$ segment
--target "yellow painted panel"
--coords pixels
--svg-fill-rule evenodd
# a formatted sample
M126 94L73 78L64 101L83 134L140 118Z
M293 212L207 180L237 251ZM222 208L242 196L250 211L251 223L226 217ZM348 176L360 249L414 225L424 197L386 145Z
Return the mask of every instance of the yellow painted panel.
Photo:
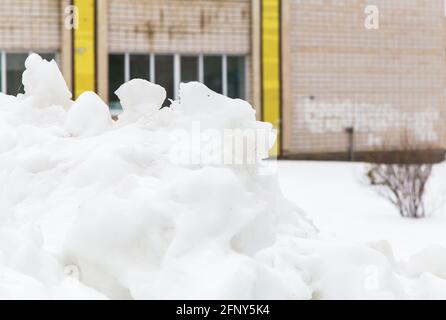
M281 111L281 97L280 50L280 0L262 0L262 77L263 113L263 120L272 123L274 127L278 130L278 137L277 142L272 151L272 156L278 156L280 148Z
M74 94L76 98L85 91L95 91L96 84L95 63L95 22L95 0L74 0L73 3L78 8L79 16L79 22L78 29L74 29L74 86L75 90Z

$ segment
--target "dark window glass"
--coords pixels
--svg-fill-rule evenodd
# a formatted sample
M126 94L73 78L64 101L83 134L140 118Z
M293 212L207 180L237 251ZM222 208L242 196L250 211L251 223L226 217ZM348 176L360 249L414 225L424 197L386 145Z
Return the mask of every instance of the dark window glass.
M130 55L130 79L135 79L137 78L146 80L150 81L150 55L147 55L137 54L135 55Z
M184 82L197 81L199 80L198 73L198 57L194 56L182 56L181 59L181 81Z
M56 60L56 54L52 53L38 53L42 58L48 61Z
M215 92L222 93L222 56L204 56L204 81L205 85Z
M120 105L118 97L114 93L125 81L125 73L124 69L125 69L124 55L120 54L110 54L109 57L109 105L112 110L120 110L122 109Z
M228 85L227 83L228 91L228 97L235 98L245 99L245 61L244 57L236 56L227 56L227 77Z
M7 90L7 94L12 95L16 95L24 92L22 82L22 75L25 70L25 61L28 56L28 53L7 53L6 56Z
M174 95L174 57L171 55L157 55L155 58L155 82L166 89L167 94L167 98L168 98L173 99ZM171 103L166 99L164 106L168 105Z

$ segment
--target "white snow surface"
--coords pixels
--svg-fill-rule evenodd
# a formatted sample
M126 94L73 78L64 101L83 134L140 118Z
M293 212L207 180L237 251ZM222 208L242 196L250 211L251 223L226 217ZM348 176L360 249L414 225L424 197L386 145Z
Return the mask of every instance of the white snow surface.
M275 136L271 125L256 121L254 109L246 102L227 98L213 92L200 83L181 84L179 98L168 108L159 108L166 94L158 86L134 79L117 90L125 111L117 122L111 121L104 102L94 93L85 93L73 102L56 65L33 55L28 58L24 75L25 95L14 97L0 94L0 299L279 299L446 298L445 251L440 247L429 248L406 263L396 263L388 242L367 244L322 236L296 205L283 197L276 174L261 170L260 165L175 164L171 160L171 149L177 142L171 136L179 129L188 131L197 120L202 127L220 132L227 129L262 129L267 137ZM260 155L266 156L267 150L261 150Z
M69 110L66 122L66 129L71 135L76 137L81 136L90 136L99 134L110 128L112 124L112 119L108 107L95 92L83 92L74 103Z
M423 219L413 219L401 218L397 209L366 184L366 176L367 164L358 163L319 162L301 161L280 161L278 168L280 185L286 197L300 206L319 229L318 237L330 241L334 239L358 245L366 245L380 251L388 257L406 290L406 297L418 299L445 299L446 241L445 233L446 223L445 205L446 183L446 162L434 166L432 176L427 187L426 204L429 216ZM367 267L366 272L373 275L373 268Z
M166 98L166 90L162 87L156 84L154 84L142 79L133 79L132 81L122 85L115 93L118 97L125 113L120 117L120 121L135 121L145 116L149 116L159 110Z
M286 198L296 203L303 210L319 229L319 235L361 243L381 241L387 241L392 247L395 257L399 260L408 260L414 255L431 246L446 245L445 229L446 225L446 162L434 166L431 178L427 186L426 197L426 206L428 217L421 219L402 219L397 208L368 185L366 175L367 165L362 163L302 161L279 161L278 172L280 184ZM440 254L438 260L442 259Z

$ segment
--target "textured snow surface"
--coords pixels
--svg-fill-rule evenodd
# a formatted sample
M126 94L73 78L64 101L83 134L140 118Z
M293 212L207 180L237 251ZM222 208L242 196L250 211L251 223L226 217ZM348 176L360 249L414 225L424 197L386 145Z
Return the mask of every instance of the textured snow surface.
M297 207L283 197L275 173L263 170L261 164L231 165L174 163L171 152L179 144L176 133L192 131L195 124L218 133L228 129L252 129L268 138L267 147L256 154L261 158L265 157L275 135L270 124L256 122L254 109L246 102L227 98L213 92L200 83L181 84L178 102L174 101L169 108L160 108L165 98L165 89L142 80L132 80L117 91L125 111L117 122L112 121L103 101L94 93L86 92L73 102L55 62L46 62L36 55L28 57L24 78L25 94L15 97L0 94L0 298L9 299L164 299L168 298L213 299L408 298L416 292L418 297L445 297L444 263L446 254L442 249L432 248L415 257L407 271L394 263L391 250L385 243L369 246L321 238L312 224ZM205 146L218 149L210 138Z

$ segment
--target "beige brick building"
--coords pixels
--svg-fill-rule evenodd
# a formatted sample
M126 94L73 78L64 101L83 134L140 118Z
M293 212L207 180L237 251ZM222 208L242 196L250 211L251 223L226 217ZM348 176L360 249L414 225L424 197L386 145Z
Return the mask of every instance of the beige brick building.
M258 118L274 123L280 130L280 154L285 157L310 158L347 158L352 147L357 153L377 150L382 147L398 149L402 136L408 132L416 142L446 149L446 134L443 123L446 116L446 33L443 1L435 0L151 0L0 0L0 90L12 94L20 93L20 76L26 56L32 50L56 58L76 95L83 90L95 90L116 110L119 106L114 90L125 81L135 77L147 79L165 86L171 98L176 98L180 81L197 80L226 95L250 100L258 111ZM379 29L367 28L365 22L371 13L364 12L368 5L378 9ZM66 28L67 16L78 13L79 29L71 30ZM92 77L92 85L77 79L83 78ZM88 60L88 52L92 51L93 62ZM70 3L80 10L70 10ZM276 82L274 70L279 76Z
M422 143L445 144L444 120L446 115L445 84L446 67L444 25L443 1L429 0L381 0L369 1L357 0L319 1L291 0L288 5L290 32L284 35L289 51L289 91L285 101L287 112L284 118L287 138L286 154L338 153L348 149L348 135L345 130L353 127L355 134L355 148L360 151L374 150L382 144L398 146L402 134L407 131ZM365 16L364 9L369 4L375 4L379 9L379 30L369 30L364 26Z

